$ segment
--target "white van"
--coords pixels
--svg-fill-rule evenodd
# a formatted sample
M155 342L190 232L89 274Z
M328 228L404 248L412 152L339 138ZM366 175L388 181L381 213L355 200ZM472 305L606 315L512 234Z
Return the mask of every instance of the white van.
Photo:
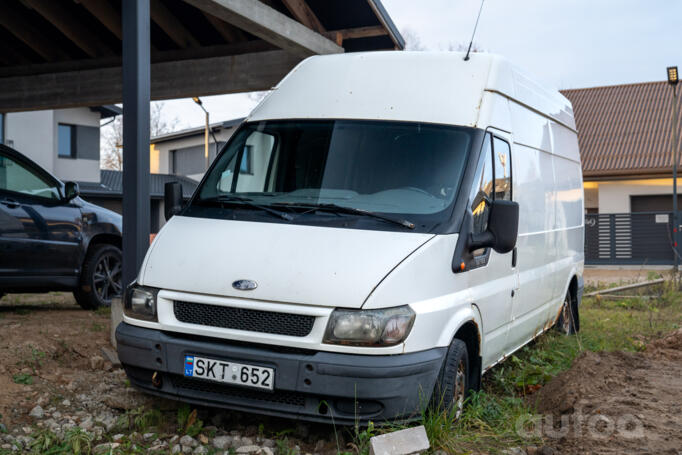
M341 423L414 417L425 405L441 403L459 413L468 390L478 388L482 373L554 325L569 334L578 330L578 305L583 287L583 188L576 130L570 102L554 90L546 89L498 56L475 54L466 62L460 53L376 52L312 57L301 63L264 99L222 149L187 206L181 208L177 184L167 187L166 204L168 221L151 245L137 279L125 293L124 320L117 329L118 354L132 383L151 393L195 403L259 413Z

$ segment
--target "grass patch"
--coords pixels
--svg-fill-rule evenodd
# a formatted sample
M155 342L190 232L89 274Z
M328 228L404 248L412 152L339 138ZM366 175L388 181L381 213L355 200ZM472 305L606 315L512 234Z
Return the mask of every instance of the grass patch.
M524 397L550 380L561 372L570 368L575 358L583 351L641 351L648 343L682 326L682 294L668 284L654 288L643 288L635 295L629 295L621 299L585 298L580 308L581 332L575 336L565 336L551 329L484 375L482 391L472 394L460 419L455 423L452 414L425 412L418 423L424 425L431 444L431 452L442 450L452 454L485 453L495 454L509 448L542 445L542 440L532 436L522 437L517 430L517 422L531 422L534 409L528 405ZM381 427L352 428L348 453L367 454L369 438L374 435L397 430L405 427L398 424Z
M19 373L14 375L13 376L13 380L16 384L31 385L33 384L33 378L30 374L24 373Z

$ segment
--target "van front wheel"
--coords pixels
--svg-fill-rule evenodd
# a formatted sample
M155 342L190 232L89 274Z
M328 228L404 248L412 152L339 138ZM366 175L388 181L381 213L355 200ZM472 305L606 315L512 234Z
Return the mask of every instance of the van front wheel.
M579 315L577 305L571 294L570 289L566 295L557 323L557 329L562 333L566 335L571 335L576 334L579 330Z
M443 365L436 383L431 401L431 410L442 411L446 411L450 415L457 419L461 416L469 390L469 362L467 348L466 344L462 340L454 339L449 348Z

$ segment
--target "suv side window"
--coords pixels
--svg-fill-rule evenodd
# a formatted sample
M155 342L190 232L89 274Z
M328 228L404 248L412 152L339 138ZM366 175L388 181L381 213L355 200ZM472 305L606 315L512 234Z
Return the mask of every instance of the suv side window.
M495 166L494 172L495 178L495 199L502 200L511 200L512 196L512 180L511 157L510 147L507 142L499 138L495 137L493 141L494 158Z
M10 158L0 153L0 191L4 190L27 195L55 200L61 199L59 190L53 183L48 181L21 163Z
M474 184L469 199L473 216L473 233L479 233L484 232L487 228L490 207L489 202L493 200L493 176L492 153L491 135L487 133L484 141L475 176Z

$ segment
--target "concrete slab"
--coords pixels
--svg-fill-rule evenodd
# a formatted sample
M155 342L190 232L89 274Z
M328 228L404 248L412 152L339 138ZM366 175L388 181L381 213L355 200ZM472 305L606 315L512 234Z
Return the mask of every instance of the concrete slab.
M424 426L419 426L370 438L370 455L408 455L420 453L429 449L430 445Z

